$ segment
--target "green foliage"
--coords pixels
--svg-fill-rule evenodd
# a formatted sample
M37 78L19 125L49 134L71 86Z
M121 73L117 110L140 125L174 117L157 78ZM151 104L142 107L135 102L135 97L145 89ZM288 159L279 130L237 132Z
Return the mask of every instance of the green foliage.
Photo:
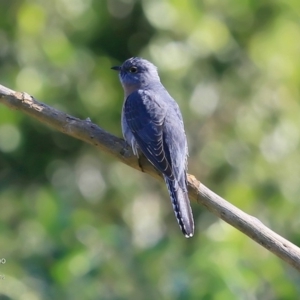
M108 131L121 137L120 121L123 93L116 74L109 68L132 56L143 56L158 66L162 81L182 108L190 148L189 171L217 193L245 211L253 215L295 244L300 244L299 218L300 170L299 164L300 116L299 93L300 71L300 1L213 0L189 1L78 0L74 1L17 0L0 3L0 83L16 90L25 91L46 103L81 118L89 118ZM300 292L299 276L289 266L236 230L197 205L193 205L196 224L196 236L188 241L180 234L164 185L117 162L92 147L53 131L19 112L0 106L0 258L6 258L6 264L0 264L0 294L8 299L230 299L297 299Z

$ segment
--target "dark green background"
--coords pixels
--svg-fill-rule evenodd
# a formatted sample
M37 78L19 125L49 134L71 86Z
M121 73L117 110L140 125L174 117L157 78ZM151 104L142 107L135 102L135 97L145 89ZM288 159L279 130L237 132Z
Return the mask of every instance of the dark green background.
M82 119L88 118L109 132L121 136L120 121L123 93L116 73L109 68L132 56L142 56L157 65L163 83L178 103L183 113L190 150L189 171L215 192L246 212L258 218L268 226L294 243L300 246L300 101L300 1L209 0L201 1L68 0L40 1L27 0L5 1L0 2L0 83L18 91L26 91L41 101ZM217 299L297 299L300 292L299 274L272 254L198 205L193 204L196 226L195 237L188 240L183 237L176 223L165 186L146 175L133 170L90 146L54 131L18 112L0 105L0 258L6 258L6 263L0 265L0 299Z

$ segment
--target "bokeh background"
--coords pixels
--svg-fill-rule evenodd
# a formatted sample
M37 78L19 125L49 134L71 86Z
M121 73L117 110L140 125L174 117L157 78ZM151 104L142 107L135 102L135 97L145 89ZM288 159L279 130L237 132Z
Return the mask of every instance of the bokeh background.
M163 83L178 103L183 113L189 145L189 171L215 192L246 212L253 215L296 245L300 245L300 87L300 0L257 1L251 0L154 1L114 0L107 1L87 0L20 0L10 1L0 0L0 83L15 90L27 92L43 102L82 119L89 118L107 131L121 137L120 114L124 96L117 75L109 68L132 56L142 56L157 65ZM299 274L275 256L195 203L193 207L196 224L195 236L188 240L183 237L176 223L165 186L98 151L93 147L54 131L21 113L0 105L0 258L6 259L0 265L0 298L28 300L49 299L265 299L297 299L300 292Z

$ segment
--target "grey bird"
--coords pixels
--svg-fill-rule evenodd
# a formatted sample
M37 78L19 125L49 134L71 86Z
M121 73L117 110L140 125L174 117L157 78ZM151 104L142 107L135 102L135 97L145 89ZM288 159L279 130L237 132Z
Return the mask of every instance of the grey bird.
M134 57L127 60L120 66L111 67L114 70L119 71L119 78L124 90L125 97L122 112L122 129L123 135L126 141L132 148L134 154L138 156L138 148L143 153L153 166L157 168L162 174L166 183L177 220L183 234L187 237L192 237L194 233L194 222L187 189L187 159L188 153L187 142L181 113L177 104L164 87L161 82L156 68L153 64L146 60L138 57Z

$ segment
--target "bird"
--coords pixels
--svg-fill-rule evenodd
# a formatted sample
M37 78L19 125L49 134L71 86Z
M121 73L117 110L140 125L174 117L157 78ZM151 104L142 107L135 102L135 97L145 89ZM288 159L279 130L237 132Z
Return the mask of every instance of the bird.
M162 173L165 182L168 190L175 215L180 228L183 234L188 238L193 236L194 232L194 221L187 190L187 164L188 150L187 141L184 128L183 118L178 105L161 83L156 66L147 60L139 57L133 57L128 59L119 66L115 66L110 68L119 72L119 78L124 91L124 100L121 117L122 132L125 140L131 147L134 155L138 156L139 149L154 167Z

